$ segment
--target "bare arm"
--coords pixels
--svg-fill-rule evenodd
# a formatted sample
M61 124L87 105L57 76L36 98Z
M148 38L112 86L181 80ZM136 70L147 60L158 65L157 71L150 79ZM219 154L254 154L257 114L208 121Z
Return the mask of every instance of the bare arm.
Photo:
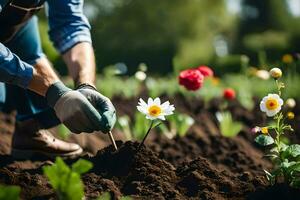
M68 68L70 74L74 81L76 86L82 83L86 83L95 86L95 73L96 75L95 59L94 52L91 44L87 42L82 42L77 44L69 50L63 55L63 58Z
M52 68L49 62L46 58L42 58L38 60L33 70L33 76L30 82L29 83L28 89L29 89L43 96L45 96L48 89L52 84L57 82L60 81L58 77Z

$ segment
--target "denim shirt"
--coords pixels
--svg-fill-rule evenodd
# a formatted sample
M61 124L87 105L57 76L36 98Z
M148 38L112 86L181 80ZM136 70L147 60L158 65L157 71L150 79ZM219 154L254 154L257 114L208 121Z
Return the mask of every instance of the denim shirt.
M49 24L49 35L51 40L56 48L60 53L64 53L71 48L76 44L80 42L89 42L91 43L90 26L87 19L83 13L83 0L48 0L46 3L46 13L48 18ZM0 82L8 83L20 86L20 87L27 88L29 83L32 78L33 74L33 66L20 60L20 58L12 52L5 46L0 42ZM0 12L5 5L4 0L0 0Z

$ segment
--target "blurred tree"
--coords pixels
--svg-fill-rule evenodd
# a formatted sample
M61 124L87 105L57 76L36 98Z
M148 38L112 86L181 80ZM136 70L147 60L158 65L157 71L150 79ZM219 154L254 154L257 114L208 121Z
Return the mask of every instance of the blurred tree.
M94 5L106 5L108 9L104 11L97 10L98 14L91 21L93 28L94 45L97 51L97 56L102 67L117 62L123 62L130 66L130 73L134 72L139 63L144 62L155 72L164 73L170 72L174 61L175 65L182 68L209 62L215 53L213 43L215 35L230 33L234 27L232 24L232 19L226 12L224 0L216 0L212 2L208 0L166 0L162 1L158 0L151 1L133 0L114 0L114 6L111 4L105 4L106 0L99 0Z
M299 45L294 45L300 40L298 40L300 33L300 23L299 18L292 16L288 9L287 0L244 0L243 9L240 23L237 41L234 47L234 52L243 52L249 55L253 58L257 56L257 52L265 51L268 56L269 61L277 60L285 53L299 50Z

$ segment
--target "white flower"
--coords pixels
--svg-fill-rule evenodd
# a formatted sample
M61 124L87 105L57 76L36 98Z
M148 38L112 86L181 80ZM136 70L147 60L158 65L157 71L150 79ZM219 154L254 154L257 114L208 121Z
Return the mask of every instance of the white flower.
M142 99L140 97L139 102L137 108L141 113L145 114L147 119L153 120L158 119L165 120L165 116L173 114L174 109L175 111L174 105L170 105L169 101L165 102L162 105L160 98L156 98L153 100L152 98L148 98L148 102L147 103Z
M260 103L260 108L262 112L266 112L266 113L268 117L271 117L275 115L281 110L281 106L283 105L283 100L278 96L280 95L274 94L268 94L268 96L264 97Z

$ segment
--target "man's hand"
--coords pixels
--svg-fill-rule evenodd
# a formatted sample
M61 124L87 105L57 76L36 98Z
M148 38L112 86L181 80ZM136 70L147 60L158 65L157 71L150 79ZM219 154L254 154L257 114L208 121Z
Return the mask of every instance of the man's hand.
M93 105L89 102L87 98L79 92L72 90L67 87L61 82L57 82L50 86L46 94L46 97L49 105L54 108L57 116L65 126L66 125L72 132L77 133L86 132L90 133L96 131L103 130L103 118Z
M77 87L77 91L84 95L88 100L96 109L100 114L101 116L101 126L100 130L104 133L107 133L112 130L113 126L115 125L116 119L116 111L111 101L106 97L101 94L92 86L88 84L82 84Z

